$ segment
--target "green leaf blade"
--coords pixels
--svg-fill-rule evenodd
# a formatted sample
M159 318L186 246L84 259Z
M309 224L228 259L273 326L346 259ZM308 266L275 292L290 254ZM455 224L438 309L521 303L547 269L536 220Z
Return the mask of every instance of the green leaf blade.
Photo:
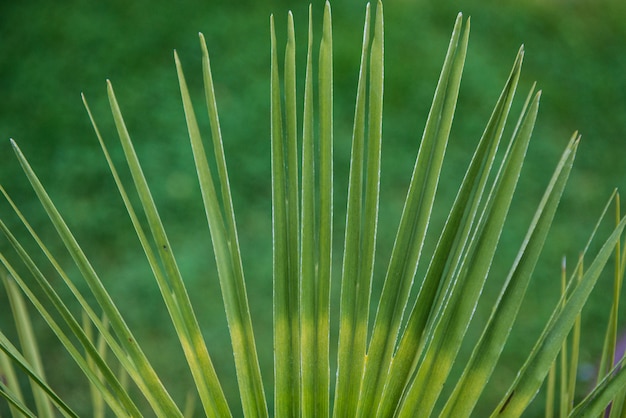
M107 402L114 412L124 408L132 415L140 414L136 406L97 350L61 298L16 238L1 220L0 229L16 251L47 297L52 303L72 332L82 344L88 356L88 361L97 367L99 373L114 391L116 395L115 399L108 397ZM107 327L103 328L92 309L73 284L12 200L0 185L0 190L15 212L64 281L78 301L83 311L97 326L101 336L106 342L118 359L131 374L136 374L135 369L122 349L108 332ZM72 343L26 284L12 267L6 258L0 253L0 260L7 269L12 277L71 355L93 384L101 389L100 378L94 375ZM140 378L135 378L141 388L143 382Z
M302 137L302 175L301 204L301 239L300 272L301 287L300 300L301 360L301 394L302 398L301 411L303 417L316 417L319 411L318 406L317 381L318 375L317 365L319 358L317 339L317 318L316 314L317 304L316 243L317 239L316 228L315 167L313 97L312 48L313 37L312 22L312 8L309 4L309 17L307 59L306 63Z
M384 377L387 373L396 342L401 321L420 256L434 199L435 192L454 113L467 46L468 34L467 28L462 42L458 42L461 37L462 18L460 14L456 20L448 51L420 146L392 253L376 315L373 332L368 350L367 359L357 414L362 417L376 408L383 391Z
M36 388L34 391L35 396L41 396L43 400L53 402L62 414L67 417L78 418L78 416L50 387L30 363L9 340L0 330L0 349L16 364L26 373L33 384ZM25 409L19 400L9 392L7 390L7 399L11 401L12 405L19 409ZM46 413L42 410L37 410L38 414ZM41 395L36 395L36 391L40 391Z
M366 9L354 119L346 216L341 286L337 376L333 417L355 416L356 407L365 358L367 331L367 317L358 316L358 299L362 294L357 294L357 284L360 279L360 254L361 240L363 175L364 135L366 119L366 83L370 34L370 6L368 2Z
M429 411L433 408L455 359L486 280L519 176L526 151L535 122L539 104L539 94L537 94L529 109L519 132L515 132L509 153L506 157L487 202L467 256L461 266L456 286L444 311L435 327L434 332L416 376L401 407L401 416L407 416L418 408Z
M613 251L626 223L625 217L608 238L585 274L581 282L574 290L568 299L565 305L549 324L521 370L520 373L507 392L502 401L494 411L491 417L509 417L518 416L535 396L541 385L552 363L560 350L562 342L567 336L571 328L605 265Z
M13 315L24 357L32 367L34 372L38 374L42 381L47 382L38 344L34 334L29 315L23 298L14 281L10 280L8 276L3 276L3 282L6 289ZM54 416L51 404L46 393L35 382L31 380L31 387L35 402L38 415L44 418L52 417Z
M442 416L454 417L473 409L494 368L509 334L541 251L572 167L579 138L573 137L562 157L538 208L516 260L506 281L495 308L484 330L460 379L442 412Z
M274 397L275 416L294 416L299 412L299 391L299 354L298 281L297 263L298 247L298 226L297 213L294 227L291 217L293 208L297 209L297 175L295 181L295 187L288 176L297 168L287 156L285 148L294 147L296 139L295 100L295 39L292 13L288 14L288 38L285 56L285 112L287 116L287 136L283 134L282 110L280 91L280 83L274 19L271 15L271 126L272 200L274 311L274 376L275 380ZM295 190L295 198L291 192Z
M444 295L450 287L454 271L458 268L479 211L479 208L495 158L518 82L521 68L521 50L494 109L470 163L450 213L412 310L387 377L382 401L379 407L379 413L384 416L393 412L399 403L409 377L416 365L428 338L427 323L433 323L445 302Z
M44 208L56 229L59 235L101 307L110 321L113 329L119 339L120 344L131 358L139 373L134 376L140 380L138 384L147 386L151 389L145 393L148 400L158 416L180 416L180 411L156 374L121 315L83 251L50 198L28 162L15 142L12 142L13 146L17 156L31 184ZM121 117L118 106L116 116Z
M188 129L207 220L209 227L228 321L243 409L247 416L267 416L267 407L260 372L246 293L231 196L222 142L208 51L203 35L200 34L205 92L222 195L223 215L219 203L193 109L180 64L177 59L177 65ZM227 407L222 393L216 398L218 402L216 412L219 417ZM213 395L218 384L216 378L211 380L211 389L208 394ZM201 340L199 329L195 337Z
M317 266L316 313L317 373L317 386L316 391L318 408L317 417L328 417L330 412L330 292L332 269L333 204L333 62L332 21L330 3L326 1L323 15L322 38L320 45L319 56L318 92L319 97L319 245Z

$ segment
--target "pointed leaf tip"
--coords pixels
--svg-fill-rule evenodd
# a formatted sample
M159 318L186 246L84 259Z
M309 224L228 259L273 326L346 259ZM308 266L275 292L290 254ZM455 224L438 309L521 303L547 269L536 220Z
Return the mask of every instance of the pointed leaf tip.
M575 131L572 136L574 138L575 138L572 143L573 148L577 148L582 138L582 136L577 132L579 131ZM617 189L618 188L614 189L613 193L614 195L617 191Z

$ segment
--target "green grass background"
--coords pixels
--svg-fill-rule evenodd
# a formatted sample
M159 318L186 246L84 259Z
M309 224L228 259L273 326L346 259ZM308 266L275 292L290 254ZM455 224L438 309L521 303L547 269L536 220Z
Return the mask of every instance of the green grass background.
M122 160L106 99L105 79L111 79L186 280L211 353L236 415L239 410L231 351L217 278L194 172L171 50L178 49L200 115L203 108L198 30L205 34L211 57L253 319L269 399L272 385L272 316L269 115L269 14L275 13L279 40L285 41L286 11L294 11L300 48L298 57L302 76L308 3L291 0L257 1L197 1L163 2L114 0L103 2L33 0L28 2L2 2L0 12L0 180L71 272L71 265L12 154L8 138L15 138L57 203L172 392L181 403L192 382L162 302L107 169L79 96L84 92L118 163ZM373 298L377 298L419 141L457 11L472 17L472 31L466 68L431 232L435 237L521 43L525 44L526 54L515 112L535 79L543 93L540 114L499 253L472 328L465 357L487 316L560 153L575 129L584 136L572 176L519 318L477 416L482 416L493 408L524 359L557 300L560 286L560 260L564 254L572 267L607 198L615 187L626 190L626 53L626 8L619 0L499 1L390 0L385 3L386 72L380 237ZM333 3L335 63L336 248L342 245L342 228L352 120L365 1L347 0ZM35 320L49 381L83 415L88 415L85 382L41 321ZM592 367L597 363L612 290L611 274L604 275L584 312L581 361ZM14 334L6 294L0 294L0 325L3 331ZM5 202L0 202L0 217L21 236L26 236ZM315 0L313 7L315 26L319 29L323 3ZM542 409L540 396L527 416L538 416ZM335 273L340 272L341 251L336 251ZM0 249L11 254L5 241L0 239ZM200 118L208 140L207 118ZM581 395L589 383L581 381Z

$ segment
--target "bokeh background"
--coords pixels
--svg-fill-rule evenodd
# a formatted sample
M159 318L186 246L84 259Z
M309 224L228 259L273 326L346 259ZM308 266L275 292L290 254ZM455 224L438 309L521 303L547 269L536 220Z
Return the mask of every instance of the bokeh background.
M0 16L0 180L81 287L86 290L25 179L7 140L14 137L37 171L133 329L176 399L182 401L193 384L156 287L116 191L79 96L84 92L117 162L122 160L106 97L105 79L111 79L177 255L210 350L236 415L240 413L230 344L211 249L194 173L173 60L173 48L179 52L200 116L203 109L198 31L204 32L210 50L256 336L268 396L271 404L272 366L271 243L269 117L269 14L275 14L279 42L284 42L287 10L293 10L299 44L298 58L302 75L308 3L291 0L155 2L151 1L55 2L37 1L1 3ZM494 407L522 363L559 297L561 257L566 256L571 270L613 188L626 189L626 50L626 8L620 0L472 1L397 0L385 2L386 72L380 237L374 300L378 297L407 185L455 16L460 11L472 18L472 31L464 78L431 232L434 240L521 43L525 45L526 57L511 124L534 80L543 91L540 114L499 252L459 362L468 355L502 283L560 153L575 129L583 135L576 164L546 247L509 342L476 416L484 416ZM333 4L335 60L336 274L340 266L348 157L365 1L346 0ZM49 380L81 415L90 415L85 382L40 319L34 318ZM609 271L601 279L583 314L581 396L598 361L613 284ZM15 335L6 295L0 292L0 326L4 333ZM0 203L0 216L20 237L28 236L4 201ZM324 2L313 1L314 18L318 28ZM543 408L541 394L527 416L540 416ZM0 250L14 258L5 240L0 240ZM208 140L208 122L200 118ZM42 269L49 274L53 269L43 262ZM56 278L60 294L68 293Z

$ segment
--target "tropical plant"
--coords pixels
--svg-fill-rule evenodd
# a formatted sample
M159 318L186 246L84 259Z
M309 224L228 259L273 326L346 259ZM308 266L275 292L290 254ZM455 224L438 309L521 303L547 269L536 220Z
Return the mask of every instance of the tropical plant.
M488 320L458 381L448 381L490 270L525 157L538 110L540 93L531 88L503 152L498 152L518 84L524 52L521 48L468 166L442 231L428 231L458 95L467 50L470 22L458 15L418 151L406 198L373 324L369 324L379 210L381 164L384 62L382 2L378 2L374 18L367 5L356 99L348 182L345 236L340 273L333 275L333 70L331 8L326 2L315 79L311 15L309 21L302 119L298 120L294 17L289 13L282 82L273 16L271 20L271 110L274 349L273 415L281 417L426 416L470 416L496 365L520 307L569 175L580 137L574 133L555 169ZM107 406L115 416L140 416L149 411L159 417L191 416L194 402L182 408L173 399L90 262L17 144L12 141L15 153L53 225L91 291L94 302L82 293L5 191L0 190L58 275L52 279L2 220L0 228L40 288L37 293L6 254L0 254L3 281L10 299L21 348L0 332L0 391L15 416L54 416L53 407L66 416L78 416L48 384L23 295L38 311L89 381L95 416L104 416ZM589 242L569 280L563 268L563 295L513 383L493 409L492 417L522 415L548 375L547 417L552 415L556 401L556 358L561 353L559 405L561 416L597 416L613 401L612 415L621 414L625 394L626 372L613 363L620 289L624 268L619 239L626 222L621 217L617 198L617 223L587 268L582 265ZM189 136L211 238L230 333L243 414L248 417L269 416L267 393L262 381L251 318L209 58L204 37L200 34L205 92L215 162L209 162L178 55L175 60ZM232 414L203 337L182 276L111 84L107 81L107 92L120 141L140 204L139 212L120 176L85 98L84 103L105 157L157 283L195 383L192 398L197 396L206 416L224 417ZM574 399L580 330L580 312L605 265L615 252L615 292L598 383L583 401ZM53 285L60 277L81 307L81 317L76 317ZM17 365L30 379L36 412L28 406L13 365ZM331 280L340 276L340 312L330 310ZM429 263L424 276L418 279L416 301L408 304L419 264ZM331 345L331 319L339 322L337 349ZM429 260L424 252L426 241L434 235L437 241ZM331 371L331 359L336 353L337 369ZM442 398L444 384L454 388ZM573 328L571 346L567 337Z

